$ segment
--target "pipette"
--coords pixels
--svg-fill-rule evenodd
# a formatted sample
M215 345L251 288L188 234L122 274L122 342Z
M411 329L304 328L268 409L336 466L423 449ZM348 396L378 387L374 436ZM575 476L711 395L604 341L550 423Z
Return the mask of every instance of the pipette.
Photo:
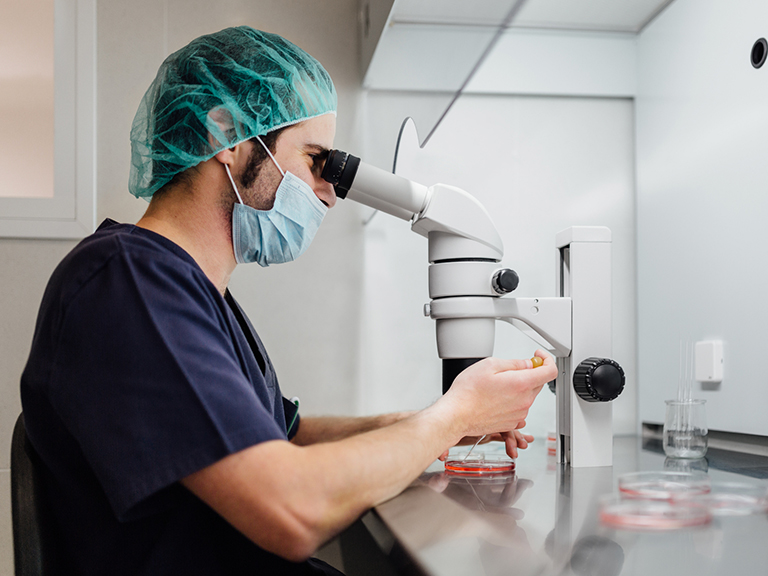
M475 448L482 440L486 438L487 435L484 435L480 437L470 449L468 452L462 460L462 461L466 461L472 452Z
M543 365L544 361L542 357L535 356L531 358L532 368L536 368ZM478 439L465 456L461 461L466 461L470 455L477 445L485 439L487 435L483 435Z

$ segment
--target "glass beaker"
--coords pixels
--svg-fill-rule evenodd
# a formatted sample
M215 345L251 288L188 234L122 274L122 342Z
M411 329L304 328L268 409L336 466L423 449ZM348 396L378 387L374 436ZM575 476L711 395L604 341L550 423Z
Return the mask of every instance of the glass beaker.
M705 400L666 400L666 416L663 431L664 438L663 445L665 454L671 458L680 458L695 459L705 457L708 443L707 439L708 431L705 416Z
M709 468L708 460L706 458L690 459L683 459L666 457L664 463L664 470L674 472L693 472L698 471L707 473Z

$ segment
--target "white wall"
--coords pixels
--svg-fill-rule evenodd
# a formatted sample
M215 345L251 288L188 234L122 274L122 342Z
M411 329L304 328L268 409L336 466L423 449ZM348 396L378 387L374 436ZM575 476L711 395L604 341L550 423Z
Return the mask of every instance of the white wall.
M571 225L608 225L613 232L614 357L627 369L628 387L614 406L616 433L635 433L636 425L634 277L634 188L633 105L630 99L521 97L497 95L464 95L418 157L420 182L427 185L439 182L455 185L475 195L492 214L505 246L503 264L516 270L521 278L518 296L555 296L556 251L555 233ZM420 408L440 396L441 367L436 351L433 321L422 316L422 305L427 302L427 239L410 232L408 224L384 214L377 214L366 228L365 289L362 335L360 411ZM368 92L366 103L366 137L363 159L391 170L396 137L402 119L413 110L442 101L432 95L396 92ZM498 323L495 355L503 357L530 357L537 346L510 326ZM554 424L554 396L546 389L537 399L528 422L530 431L542 436Z
M709 428L755 434L768 435L768 381L762 362L768 313L764 300L768 270L763 264L765 222L768 215L768 170L766 138L768 131L768 66L756 71L750 64L750 49L757 38L768 36L768 3L756 0L676 0L640 35L638 44L637 153L638 284L640 420L663 423L665 399L676 397L680 341L719 339L725 340L724 379L720 386L695 385L693 396L706 399Z

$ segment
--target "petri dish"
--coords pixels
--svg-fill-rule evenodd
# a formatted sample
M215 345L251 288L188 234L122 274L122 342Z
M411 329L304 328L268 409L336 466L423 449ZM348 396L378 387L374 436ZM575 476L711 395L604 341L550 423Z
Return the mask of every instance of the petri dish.
M466 454L450 455L445 462L445 471L450 474L457 475L472 476L495 475L504 474L508 475L515 471L515 461L505 455L481 454L476 457L474 454L465 459Z
M707 494L711 491L711 482L709 476L702 472L687 472L662 471L658 472L641 472L626 474L619 477L618 486L621 496L626 499L672 500L682 495L693 496Z
M707 507L697 502L689 501L648 500L632 498L623 498L619 495L610 495L601 499L599 516L602 524L619 529L646 531L663 531L690 528L708 525L712 520L712 513Z
M689 494L680 494L673 501L678 502L694 502L707 507L714 516L744 516L768 512L768 487L763 484L753 484L737 482L719 482L711 484L711 489L709 493L699 495Z

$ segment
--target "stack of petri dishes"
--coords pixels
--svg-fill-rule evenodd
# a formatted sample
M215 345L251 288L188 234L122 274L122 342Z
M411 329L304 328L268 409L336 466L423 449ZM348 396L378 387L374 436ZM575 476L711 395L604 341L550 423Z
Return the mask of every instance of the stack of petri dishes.
M738 516L768 513L768 490L767 485L730 482L712 483L708 475L702 472L663 471L659 472L640 472L622 475L618 481L618 493L603 497L600 503L600 519L603 524L616 528L635 530L671 530L708 525L714 516Z
M626 499L638 499L671 501L682 495L701 495L709 493L711 489L710 477L702 472L658 471L660 472L640 472L625 474L619 477L618 484L619 493Z
M713 516L745 516L757 514L763 514L768 512L768 491L765 485L739 482L716 482L711 484L710 491L705 494L680 494L675 501L682 503L691 502L707 507Z
M695 501L678 502L678 495L689 494L703 495L710 491L710 479L706 474L697 472L639 472L622 475L618 482L619 493L602 498L600 505L600 518L603 523L616 528L646 530L671 530L705 525L711 523L712 515L706 507Z

